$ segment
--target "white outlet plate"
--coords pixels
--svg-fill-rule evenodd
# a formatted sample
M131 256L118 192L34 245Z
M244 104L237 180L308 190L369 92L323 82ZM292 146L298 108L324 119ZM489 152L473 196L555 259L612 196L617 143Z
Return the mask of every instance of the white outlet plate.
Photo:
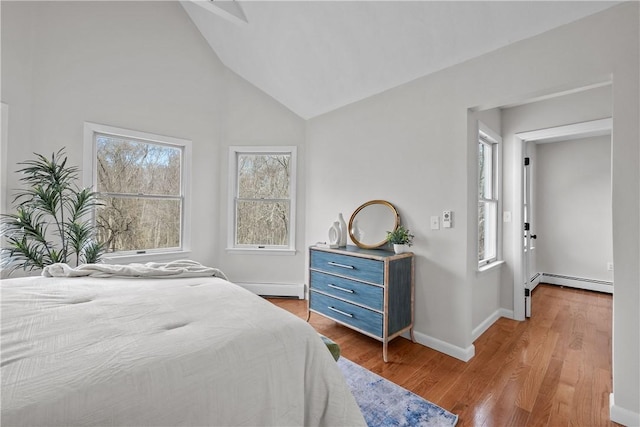
M431 223L431 228L432 230L436 230L440 229L440 223L439 216L431 216L430 225Z

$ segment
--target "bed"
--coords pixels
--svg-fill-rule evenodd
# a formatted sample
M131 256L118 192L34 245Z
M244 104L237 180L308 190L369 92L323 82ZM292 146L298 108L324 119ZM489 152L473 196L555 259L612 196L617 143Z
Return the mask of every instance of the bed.
M160 426L249 425L253 426L318 425L348 426L365 425L363 417L334 360L316 332L304 321L220 277L152 278L28 277L0 281L1 300L1 425L6 426L42 425Z

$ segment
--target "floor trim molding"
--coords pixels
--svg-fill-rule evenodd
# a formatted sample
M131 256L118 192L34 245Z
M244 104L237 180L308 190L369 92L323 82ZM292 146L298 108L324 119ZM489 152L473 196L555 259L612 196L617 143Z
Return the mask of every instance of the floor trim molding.
M414 331L414 337L416 342L423 345L460 360L467 362L473 358L475 354L475 346L471 345L466 348L459 347L422 333Z
M610 393L609 403L610 405L610 417L611 421L627 426L636 426L640 425L640 413L636 413L634 412L616 405L614 399L614 393Z
M504 308L499 308L473 329L472 334L472 341L475 341L477 339L493 325L499 318L503 317L513 319L513 310L508 310Z

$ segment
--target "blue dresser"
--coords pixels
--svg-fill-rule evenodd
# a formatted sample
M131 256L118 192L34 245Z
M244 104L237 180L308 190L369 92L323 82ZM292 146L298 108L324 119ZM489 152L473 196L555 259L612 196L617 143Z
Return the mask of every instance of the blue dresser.
M413 341L414 265L414 257L412 253L395 254L384 250L361 249L355 246L349 246L345 248L331 249L312 246L310 250L310 273L309 312L317 313L383 342L383 360L387 362L387 347L390 340L408 331Z

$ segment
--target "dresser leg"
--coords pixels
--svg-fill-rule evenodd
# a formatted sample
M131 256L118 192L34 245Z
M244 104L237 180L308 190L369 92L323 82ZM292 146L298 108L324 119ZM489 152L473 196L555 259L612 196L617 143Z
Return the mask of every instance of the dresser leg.
M308 310L307 319L306 317L306 322L309 322L310 318L311 312L312 311Z
M412 342L414 343L416 342L415 340L413 327L409 330L410 334L410 337Z
M385 341L383 343L383 360L385 363L388 362L387 351L388 347L388 343L389 342Z

